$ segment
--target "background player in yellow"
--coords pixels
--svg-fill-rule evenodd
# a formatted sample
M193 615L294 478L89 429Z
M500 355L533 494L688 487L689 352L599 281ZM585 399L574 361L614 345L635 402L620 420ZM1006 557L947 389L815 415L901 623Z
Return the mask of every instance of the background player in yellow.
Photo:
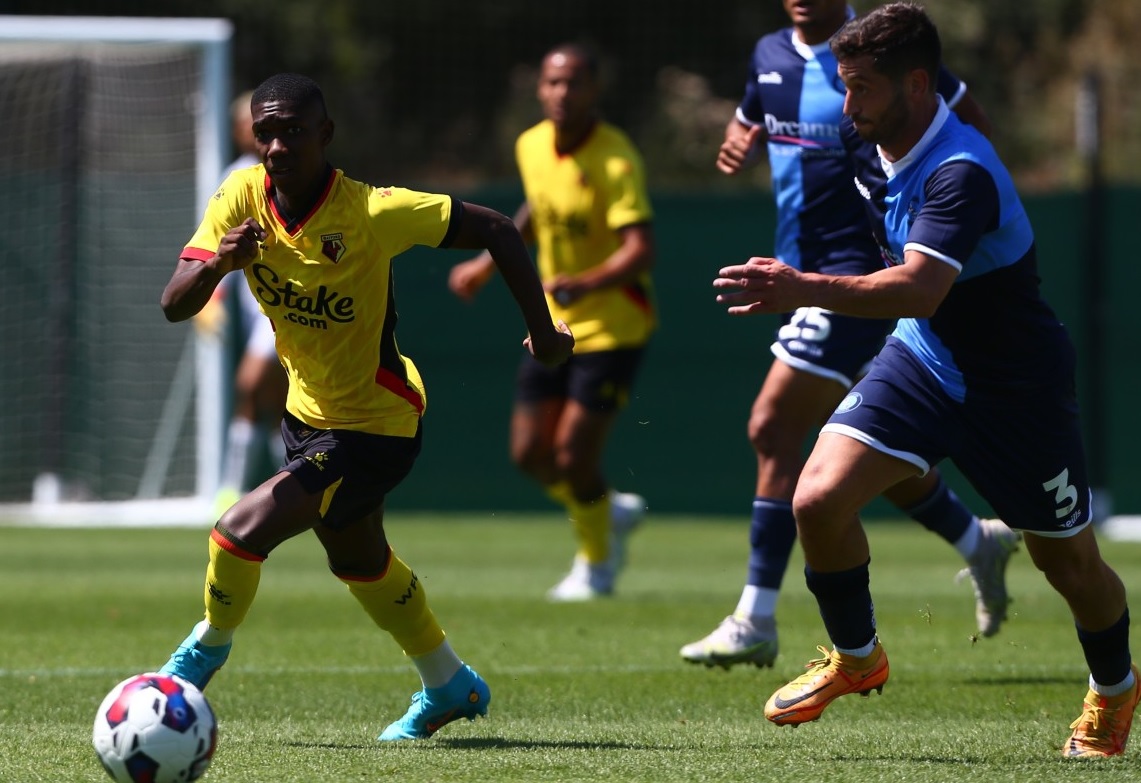
M227 301L234 305L230 310L236 317L236 324L231 333L239 342L242 351L233 377L233 414L228 424L218 492L215 498L215 513L219 516L245 492L264 479L270 470L257 470L267 452L274 468L284 463L284 449L277 427L285 402L288 386L286 376L277 355L272 325L262 314L257 301L246 284L240 269L223 279L212 300L197 318L201 319L212 309L225 313ZM235 170L259 164L253 132L250 99L253 91L246 90L231 102L231 127L234 146L240 154L223 172L222 181Z
M161 669L204 687L229 656L232 636L254 601L263 561L280 542L312 529L327 553L330 567L374 621L400 644L417 669L423 684L405 715L382 731L380 741L427 738L448 721L485 715L491 693L486 683L455 654L426 602L422 583L389 546L383 525L384 496L408 474L420 450L425 393L414 364L397 349L391 259L413 245L488 249L517 301L529 333L524 343L541 364L559 364L570 355L574 342L563 323L555 326L523 241L509 219L497 212L445 196L392 187L377 188L350 179L327 163L326 150L334 131L320 88L307 77L282 73L262 83L251 96L253 125L260 165L231 173L210 201L201 224L185 248L160 302L169 321L190 319L206 304L224 274L243 268L249 286L275 329L277 349L290 381L283 427L287 465L224 512L211 533L205 592L206 614Z
M510 448L514 464L544 487L549 496L567 509L579 548L568 575L547 593L552 601L579 601L610 594L625 558L625 539L640 520L646 503L638 494L614 492L602 471L603 450L617 414L624 406L657 318L649 274L654 262L652 211L645 188L642 158L624 133L599 118L600 83L598 54L581 44L563 44L546 53L541 65L537 95L546 119L519 135L516 154L526 199L513 219L523 236L537 244L537 264L552 312L575 330L575 354L565 365L551 369L524 355L519 371L511 423ZM486 253L455 266L448 284L459 297L470 301L495 272L491 258Z

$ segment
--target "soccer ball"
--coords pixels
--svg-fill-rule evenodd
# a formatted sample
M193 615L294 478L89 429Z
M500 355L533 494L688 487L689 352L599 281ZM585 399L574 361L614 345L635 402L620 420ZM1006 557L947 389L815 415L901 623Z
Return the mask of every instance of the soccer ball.
M99 706L93 727L93 744L100 761L110 776L119 783L187 783L199 779L208 768L216 746L216 723L213 713L202 692L192 684L178 677L155 673L145 673L128 678L114 687Z

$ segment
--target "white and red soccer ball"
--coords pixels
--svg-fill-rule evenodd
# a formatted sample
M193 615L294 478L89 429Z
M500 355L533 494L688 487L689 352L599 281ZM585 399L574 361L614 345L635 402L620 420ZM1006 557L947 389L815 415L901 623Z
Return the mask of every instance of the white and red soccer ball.
M131 677L115 686L105 698L96 713L93 731L93 744L103 766L117 783L187 783L199 779L209 766L216 746L216 724L214 715L202 692L192 684L177 677L155 673L146 673Z

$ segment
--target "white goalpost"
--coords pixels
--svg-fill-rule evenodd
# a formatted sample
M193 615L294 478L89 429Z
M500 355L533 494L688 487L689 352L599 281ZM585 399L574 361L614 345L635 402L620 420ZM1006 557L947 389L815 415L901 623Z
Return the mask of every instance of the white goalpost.
M52 525L207 524L218 482L227 394L221 335L186 324L168 325L157 302L184 241L190 236L229 156L230 22L225 19L92 17L0 16L0 207L8 224L0 245L6 292L0 314L0 422L8 448L0 451L0 522Z

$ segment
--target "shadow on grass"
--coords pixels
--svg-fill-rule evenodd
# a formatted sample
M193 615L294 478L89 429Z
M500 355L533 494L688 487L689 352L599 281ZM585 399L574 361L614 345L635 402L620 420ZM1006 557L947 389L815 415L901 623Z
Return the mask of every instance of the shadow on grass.
M966 685L988 686L1001 685L1013 686L1026 685L1030 686L1037 685L1073 685L1077 688L1084 688L1087 681L1080 677L1045 675L1024 675L1022 676L997 676L962 677L958 681Z
M436 741L438 745L452 749L487 750L531 749L580 750L666 750L665 746L659 746L642 743L607 741L602 742L575 740L556 741L511 739L500 737L491 737L473 738L441 738Z
M314 750L335 750L339 751L354 750L366 750L376 747L380 747L380 743L376 742L362 743L309 742L292 741L283 743L283 747Z
M467 738L437 738L428 742L420 741L392 743L371 742L360 743L306 742L294 741L283 743L285 747L318 750L367 750L371 748L404 747L420 750L442 749L481 750L542 749L571 750L668 750L668 746L659 746L642 743L614 742L518 740L499 737Z
M1106 774L1107 780L1120 781L1134 779L1122 777L1123 767L1127 762L1121 757L1111 759L1083 760L1068 759L1059 754L1050 753L1030 760L1003 761L981 756L967 755L944 756L932 754L847 754L839 753L834 755L822 754L818 760L846 764L904 764L926 766L948 766L995 770L1016 769L1026 774L1043 770L1057 770L1058 779L1070 780L1061 776L1072 770L1080 773L1083 779ZM1036 775L1033 780L1050 779ZM946 780L955 780L953 776Z
M953 756L942 756L930 754L913 754L909 755L891 754L836 754L827 757L829 761L844 763L900 763L925 765L978 765L986 763L986 759L981 757L957 755Z

